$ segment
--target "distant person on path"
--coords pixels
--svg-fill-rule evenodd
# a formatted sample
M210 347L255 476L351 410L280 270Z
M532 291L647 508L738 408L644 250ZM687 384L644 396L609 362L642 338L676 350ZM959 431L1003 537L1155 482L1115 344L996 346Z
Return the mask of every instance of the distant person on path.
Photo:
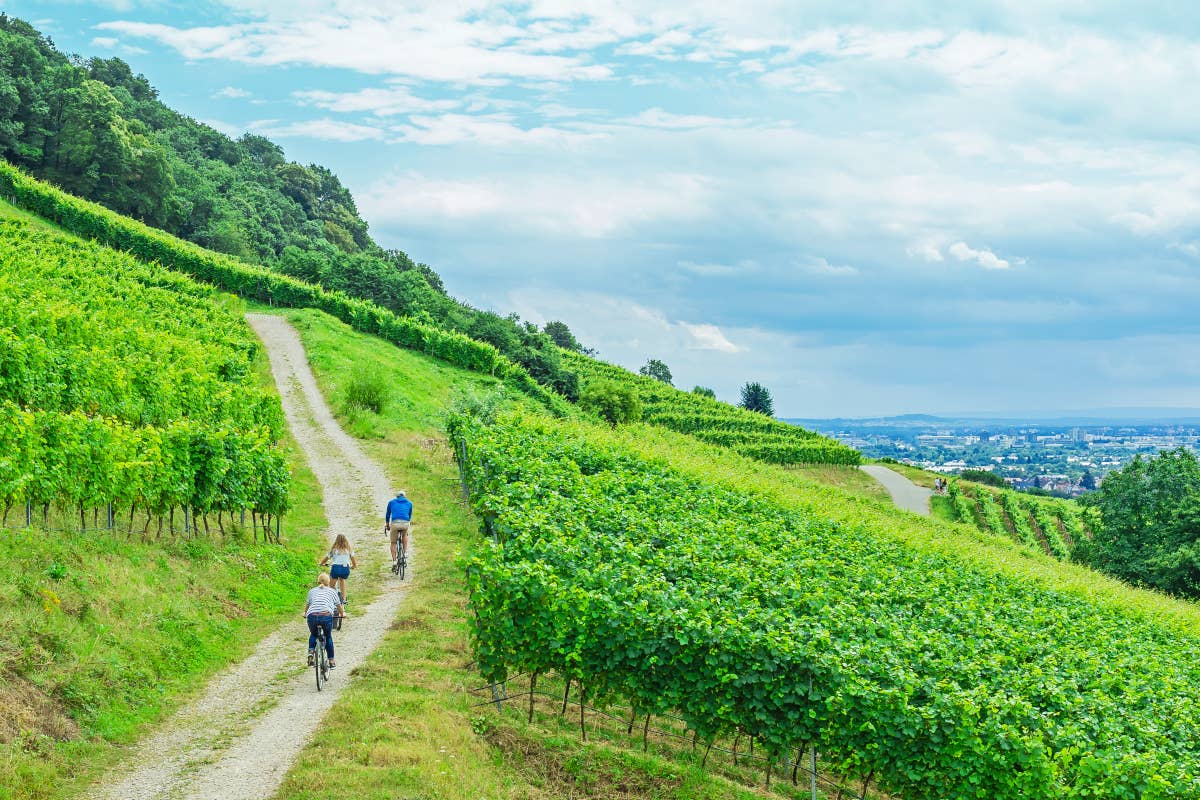
M346 580L349 576L351 569L357 567L356 559L350 544L344 534L338 534L335 539L328 553L320 563L321 566L330 565L330 576L334 586L338 591L344 605L346 601Z
M334 657L333 626L334 617L340 613L343 604L339 595L330 585L331 579L328 573L321 573L318 577L318 585L309 590L304 613L310 632L308 648L308 665L313 665L317 640L316 635L318 628L323 628L330 670L335 667Z
M388 502L385 512L385 532L390 535L390 546L393 565L398 560L397 539L401 540L403 551L407 553L408 545L408 535L411 524L413 505L403 490L399 490L395 498Z

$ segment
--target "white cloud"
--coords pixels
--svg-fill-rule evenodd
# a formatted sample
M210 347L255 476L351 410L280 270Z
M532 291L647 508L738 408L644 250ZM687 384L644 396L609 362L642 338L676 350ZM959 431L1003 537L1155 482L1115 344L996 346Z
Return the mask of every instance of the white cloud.
M622 121L626 124L664 129L688 129L728 127L732 128L743 127L749 123L745 120L702 115L681 115L668 112L656 107L646 110L635 116Z
M491 147L525 146L542 147L571 147L605 137L601 133L577 131L548 125L525 128L515 123L513 115L500 113L475 115L451 113L436 115L412 115L408 122L395 128L397 140L422 145L449 145L473 143Z
M434 100L415 96L407 86L398 85L386 88L369 88L351 92L333 92L321 90L298 91L293 94L302 104L315 106L335 112L344 113L366 112L382 117L416 113L426 113L453 109L460 105L459 100L449 99Z
M711 214L712 190L707 180L698 175L673 173L645 176L633 181L592 175L578 178L554 174L511 174L488 179L448 180L427 177L418 173L408 173L381 180L362 193L358 204L366 217L384 226L389 223L424 224L442 228L467 224L480 236L479 225L486 223L501 231L518 232L525 238L548 235L555 237L606 238L628 233L641 227L699 219Z
M212 94L213 99L241 99L251 97L252 93L243 89L231 86L226 86Z
M712 262L705 262L699 263L688 260L679 261L677 265L687 272L704 277L729 277L749 274L759 270L759 264L753 260L744 259L732 264Z
M372 126L362 125L331 119L319 119L286 123L275 120L261 120L250 123L249 128L257 133L266 136L283 138L300 137L339 142L358 142L370 140L383 140L387 134L382 129Z
M942 262L944 258L937 244L933 241L923 241L911 245L905 250L910 257L922 259L926 261L935 263Z
M960 241L949 246L948 253L960 261L974 261L987 270L1004 270L1010 267L1009 261L1000 258L987 249L977 250L970 247L964 242Z
M835 276L851 276L859 274L859 270L855 267L847 265L836 265L832 264L822 257L815 257L797 263L797 267L802 271L813 274Z
M700 350L710 350L728 353L742 352L743 348L739 347L727 339L718 326L710 324L691 324L684 322L677 323L691 336L693 341L689 348Z
M119 40L114 37L96 37L91 40L90 44L97 47L108 49L114 49L118 44Z

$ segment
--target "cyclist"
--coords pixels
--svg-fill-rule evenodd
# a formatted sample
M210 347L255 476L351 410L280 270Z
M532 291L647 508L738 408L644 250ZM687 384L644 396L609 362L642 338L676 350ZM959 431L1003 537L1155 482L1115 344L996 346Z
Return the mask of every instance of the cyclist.
M330 565L330 576L334 586L341 596L343 605L346 604L346 580L349 576L351 569L357 567L356 559L350 544L344 534L337 534L329 552L320 563L321 566Z
M335 669L332 629L334 617L342 612L342 603L339 594L330 587L330 577L326 572L318 575L318 585L309 590L304 613L310 632L308 648L308 665L313 665L317 641L316 634L319 626L324 632L329 668Z
M398 537L402 544L403 552L407 552L408 544L408 535L411 524L413 505L403 490L399 490L396 497L389 501L385 511L385 524L384 529L390 536L391 557L394 566L398 558L397 543Z

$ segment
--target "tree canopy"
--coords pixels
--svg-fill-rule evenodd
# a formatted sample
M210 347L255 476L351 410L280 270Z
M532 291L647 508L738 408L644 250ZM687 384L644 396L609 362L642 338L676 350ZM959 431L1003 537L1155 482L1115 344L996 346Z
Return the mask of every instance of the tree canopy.
M716 394L714 390L710 388L698 385L697 385L691 390L693 394L714 399L716 399Z
M662 360L651 358L639 369L639 373L652 378L668 385L672 384L672 375L668 366Z
M1077 543L1076 557L1092 566L1132 582L1191 597L1200 597L1200 464L1194 454L1182 447L1147 459L1139 457L1125 467L1108 473L1097 492L1087 498L1099 508L1102 523L1091 539Z
M739 405L745 409L769 416L774 416L773 401L769 390L759 382L747 382L741 389L741 401Z

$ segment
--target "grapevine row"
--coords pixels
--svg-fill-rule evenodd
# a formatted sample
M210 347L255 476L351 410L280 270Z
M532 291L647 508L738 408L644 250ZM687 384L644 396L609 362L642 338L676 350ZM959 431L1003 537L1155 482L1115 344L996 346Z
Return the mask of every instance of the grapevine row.
M473 503L498 543L482 545L468 567L478 663L487 681L516 672L558 671L579 682L591 704L619 697L642 714L677 713L705 740L737 731L754 737L775 757L802 745L815 746L849 776L870 777L884 790L908 798L1184 798L1200 794L1200 688L1194 674L1200 639L1159 625L1143 614L1092 604L1083 596L904 544L888 532L896 517L855 503L845 518L809 515L638 457L595 428L511 415L489 426L459 417L450 426Z
M738 453L757 460L775 464L820 464L859 465L862 454L848 446L805 429L795 426L709 398L679 390L646 376L636 375L616 366L564 351L565 362L584 379L610 379L635 386L642 404L644 421L690 435L710 443L728 447Z

